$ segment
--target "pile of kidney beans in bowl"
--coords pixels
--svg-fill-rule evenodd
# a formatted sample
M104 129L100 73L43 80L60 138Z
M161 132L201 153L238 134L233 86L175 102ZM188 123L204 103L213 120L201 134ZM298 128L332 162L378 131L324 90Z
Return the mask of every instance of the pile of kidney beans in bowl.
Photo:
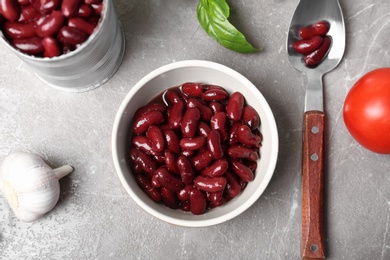
M51 58L66 54L76 49L89 38L97 26L101 17L103 5L103 0L0 0L0 26L4 36L8 40L9 44L23 53L37 57L46 57Z
M220 223L236 216L253 204L265 189L272 175L276 162L278 147L278 139L275 121L267 103L256 87L240 74L220 64L204 61L184 61L170 64L156 70L149 74L133 87L119 109L114 125L112 142L114 162L120 180L133 199L144 209L151 214L170 223L186 226L206 226Z

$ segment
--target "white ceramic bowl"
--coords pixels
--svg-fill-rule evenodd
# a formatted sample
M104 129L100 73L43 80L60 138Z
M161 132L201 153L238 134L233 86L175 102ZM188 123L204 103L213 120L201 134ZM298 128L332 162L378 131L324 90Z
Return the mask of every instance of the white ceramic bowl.
M208 61L190 60L172 63L159 68L153 71L140 80L129 92L120 106L115 119L112 136L112 149L114 164L120 181L134 201L147 212L161 220L177 225L191 227L203 227L222 223L235 217L247 209L259 198L266 188L273 174L276 164L278 153L278 134L274 116L266 100L255 86L247 79L237 72L223 65ZM162 204L157 204L146 195L137 184L128 166L129 157L127 152L131 122L135 111L168 88L180 85L186 82L195 82L208 83L224 87L230 94L238 90L244 95L246 102L256 109L261 119L261 131L263 135L263 142L260 151L261 155L255 175L254 181L250 182L242 193L224 205L208 211L202 215L193 215L189 212L184 212L180 210L172 210Z

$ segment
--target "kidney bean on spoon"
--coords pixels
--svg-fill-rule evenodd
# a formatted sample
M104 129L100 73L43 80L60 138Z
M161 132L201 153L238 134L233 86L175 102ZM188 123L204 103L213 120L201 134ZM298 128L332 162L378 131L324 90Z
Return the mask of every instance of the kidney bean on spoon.
M314 36L325 36L328 32L330 28L330 26L328 22L323 20L315 23L309 26L303 27L299 30L299 34L302 39L308 39Z
M299 29L299 34L301 39L296 41L292 44L292 48L298 53L304 55L303 61L307 67L314 67L321 63L325 58L330 50L331 44L331 38L327 34L330 28L330 24L326 21L320 21L313 24Z
M307 39L302 39L297 41L293 43L293 47L296 52L303 54L308 54L312 52L313 52L320 47L323 41L323 38L320 36L318 34Z
M39 57L47 57L51 58L65 54L78 48L94 31L101 17L102 5L102 0L4 0L0 0L0 22L1 29L12 46L27 54ZM43 42L44 48L41 48L39 42ZM17 39L21 39L21 41L13 41ZM50 36L49 40L45 38Z
M141 188L155 201L159 202L172 209L180 209L197 215L205 213L209 209L221 206L240 194L248 182L253 181L262 140L262 135L258 128L261 124L261 120L255 109L246 103L242 93L236 92L229 96L225 89L219 86L190 82L177 87L170 88L136 111L133 118L131 143L129 151L132 171L136 175L137 181ZM140 174L144 179L140 181Z
M319 64L326 56L330 48L331 44L331 40L330 36L325 36L322 44L318 49L313 52L309 54L304 57L305 64L309 66L313 66Z

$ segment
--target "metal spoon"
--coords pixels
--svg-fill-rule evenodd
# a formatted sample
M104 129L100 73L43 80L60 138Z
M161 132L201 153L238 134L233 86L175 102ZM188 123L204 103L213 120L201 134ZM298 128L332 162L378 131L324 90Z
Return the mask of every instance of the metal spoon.
M323 207L323 181L324 135L324 107L322 78L324 74L332 70L338 65L342 58L345 47L345 29L342 11L338 0L301 0L296 9L289 28L287 43L287 50L290 63L298 70L307 76L307 84L306 88L303 133L302 187L302 234L301 251L302 259L325 259L324 240ZM331 49L326 57L319 65L314 68L307 67L302 60L302 55L295 52L291 45L299 38L298 33L299 28L313 24L322 20L327 21L330 25L330 29L328 33L332 39Z

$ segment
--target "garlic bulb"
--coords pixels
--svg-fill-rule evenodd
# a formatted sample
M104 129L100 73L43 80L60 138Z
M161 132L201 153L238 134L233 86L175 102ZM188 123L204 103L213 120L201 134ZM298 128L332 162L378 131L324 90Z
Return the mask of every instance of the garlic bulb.
M59 199L60 191L59 179L73 171L72 167L68 165L63 166L54 170L46 164L41 158L36 155L22 152L17 152L9 155L4 159L0 176L0 187L11 208L12 208L17 218L22 221L31 222L36 220L46 213L53 209Z

